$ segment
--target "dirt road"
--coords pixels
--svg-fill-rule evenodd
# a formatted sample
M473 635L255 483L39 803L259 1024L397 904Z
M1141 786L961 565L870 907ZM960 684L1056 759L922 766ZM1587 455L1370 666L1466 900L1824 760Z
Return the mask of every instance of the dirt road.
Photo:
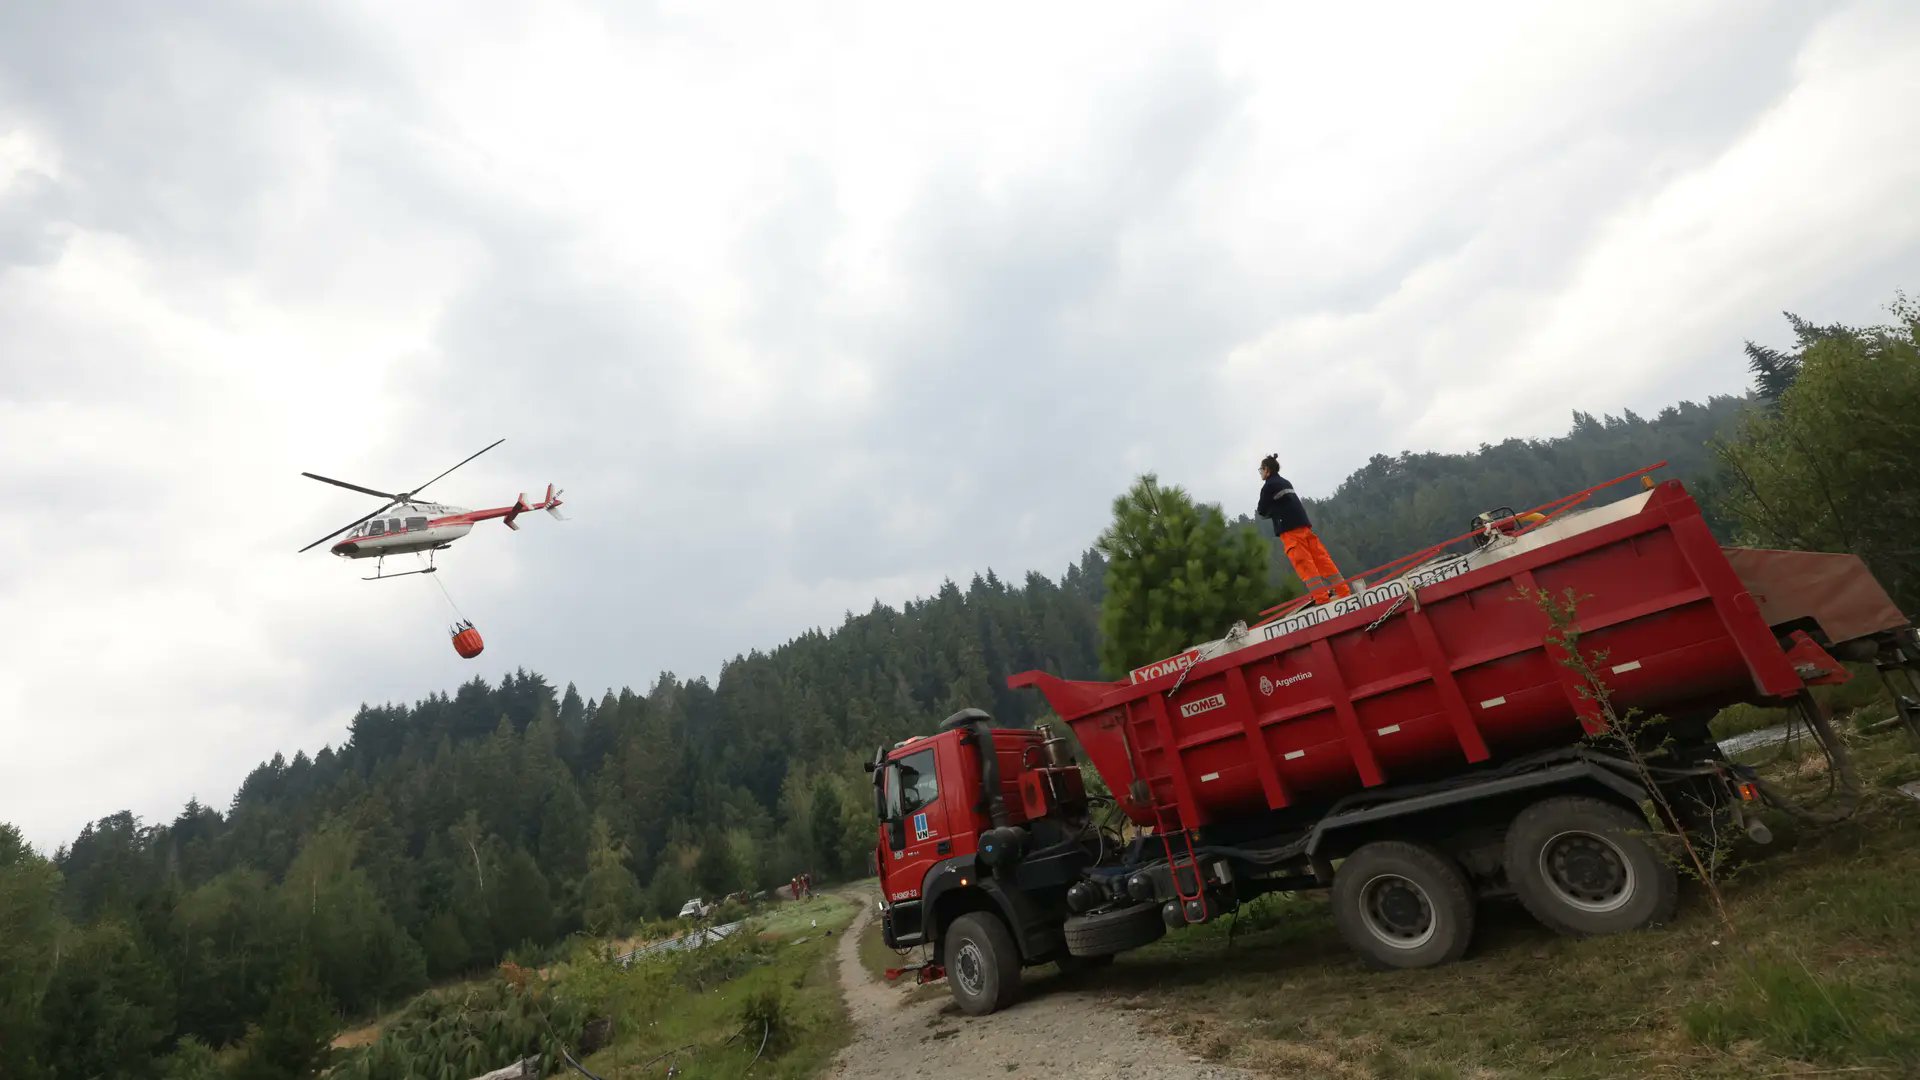
M1022 1000L1009 1009L983 1018L971 1018L955 1008L949 995L913 995L869 976L858 956L858 942L874 914L871 896L860 896L861 912L839 944L840 976L856 1031L854 1042L841 1053L828 1075L856 1080L898 1080L905 1077L943 1077L953 1074L956 1062L966 1061L968 1073L983 1075L1044 1076L1054 1080L1098 1080L1164 1078L1171 1080L1235 1080L1252 1074L1206 1063L1172 1044L1138 1029L1134 1014L1116 1008L1093 993L1072 988L1044 968L1028 972Z

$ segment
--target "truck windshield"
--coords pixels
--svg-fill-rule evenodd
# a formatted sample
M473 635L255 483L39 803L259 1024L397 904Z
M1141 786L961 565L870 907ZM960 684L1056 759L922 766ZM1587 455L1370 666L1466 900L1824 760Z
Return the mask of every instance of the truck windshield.
M913 813L937 799L938 790L934 751L929 749L909 755L898 762L895 774L899 779L899 802L898 811L903 815Z

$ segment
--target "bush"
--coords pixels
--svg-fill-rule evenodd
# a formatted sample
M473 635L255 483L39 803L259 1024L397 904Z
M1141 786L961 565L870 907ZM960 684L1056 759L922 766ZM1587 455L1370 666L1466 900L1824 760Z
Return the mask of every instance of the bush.
M536 972L508 963L490 981L422 995L409 1005L370 1047L347 1058L331 1075L334 1080L406 1080L413 1077L465 1077L477 1075L534 1054L555 1055L555 1042L576 1043L589 1013L580 995L557 995Z
M565 939L546 945L536 945L531 942L524 942L509 951L504 959L503 964L535 969L547 967L565 957L569 950L569 942Z
M225 1074L213 1049L191 1035L181 1040L174 1050L160 1061L162 1080L225 1080Z
M751 1045L757 1046L765 1039L765 1055L776 1055L792 1043L796 1026L787 993L778 983L768 982L747 992L739 1013L743 1033Z

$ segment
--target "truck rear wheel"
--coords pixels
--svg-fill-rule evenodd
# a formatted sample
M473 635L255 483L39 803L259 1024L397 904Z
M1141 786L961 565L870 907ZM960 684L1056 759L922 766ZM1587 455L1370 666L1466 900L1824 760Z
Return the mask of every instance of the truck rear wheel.
M1466 950L1474 929L1475 903L1464 874L1449 857L1423 844L1382 840L1357 849L1337 868L1332 893L1335 922L1344 939L1369 965L1382 970L1427 967L1457 960Z
M989 1014L1010 1004L1017 998L1020 985L1021 958L1016 944L1004 923L992 913L974 912L957 917L945 934L945 968L953 997L963 1012L976 1016Z
M1675 870L1650 843L1650 827L1643 817L1615 804L1586 796L1548 798L1527 808L1512 822L1506 837L1504 863L1509 883L1530 913L1545 926L1565 935L1576 937L1609 934L1664 923L1672 918L1677 902L1678 882Z
M1068 950L1073 956L1084 958L1110 956L1149 944L1164 936L1166 927L1157 904L1140 903L1107 911L1071 916L1065 921L1063 931Z

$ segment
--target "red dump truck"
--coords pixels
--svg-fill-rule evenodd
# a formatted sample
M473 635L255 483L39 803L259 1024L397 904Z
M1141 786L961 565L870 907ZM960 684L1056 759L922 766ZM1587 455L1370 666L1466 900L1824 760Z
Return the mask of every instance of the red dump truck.
M1374 967L1420 967L1456 960L1470 944L1478 898L1512 894L1548 928L1578 936L1656 925L1673 913L1679 885L1646 808L1671 829L1767 835L1752 805L1771 794L1721 754L1707 728L1717 710L1740 701L1793 706L1830 735L1807 687L1849 677L1840 659L1869 662L1909 680L1920 660L1920 636L1854 556L1721 548L1680 482L1654 483L1643 471L1522 514L1504 509L1476 517L1472 533L1350 581L1353 595L1314 606L1303 600L1116 682L1072 681L1033 671L1009 683L1038 689L1071 732L998 728L978 709L954 714L935 733L878 749L872 761L884 940L895 949L929 948L919 979L946 978L963 1010L984 1015L1013 1001L1025 966L1096 967L1173 929L1211 920L1266 892L1327 888L1342 937ZM1531 600L1570 593L1584 672L1569 664L1546 609ZM1616 717L1637 709L1663 718L1630 751L1592 693L1598 683ZM1082 752L1112 795L1087 792L1078 755ZM1132 822L1134 839L1100 823L1103 810ZM1600 492L1638 478L1629 496L1602 504ZM1915 701L1896 692L1903 718L1913 728Z

